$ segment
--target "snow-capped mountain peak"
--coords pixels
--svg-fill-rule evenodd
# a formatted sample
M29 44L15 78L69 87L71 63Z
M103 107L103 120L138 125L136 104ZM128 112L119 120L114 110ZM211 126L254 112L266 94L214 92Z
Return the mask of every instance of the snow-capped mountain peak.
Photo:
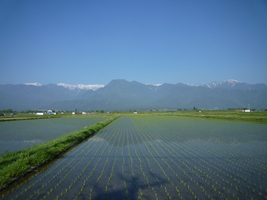
M157 86L161 86L163 84L145 84L148 85Z
M94 84L96 85L84 85L82 84L74 85L62 83L60 83L56 85L61 86L71 90L77 89L84 90L91 90L95 91L99 89L100 88L104 87L104 85Z
M208 85L201 83L197 84L193 84L181 83L189 86L201 87L200 86L206 87Z
M30 85L37 86L41 86L43 85L37 82L34 83L24 83L24 85Z
M233 88L236 84L243 83L237 80L231 79L227 79L229 80L221 81L215 81L208 84L198 83L200 84L195 84L181 83L189 86L201 87L200 86L204 87L213 88L220 87L224 87Z
M211 82L211 83L207 85L209 88L212 88L224 85L227 85L229 87L233 87L237 84L242 82L233 79L229 79L224 81Z
M153 84L153 86L161 86L163 84Z

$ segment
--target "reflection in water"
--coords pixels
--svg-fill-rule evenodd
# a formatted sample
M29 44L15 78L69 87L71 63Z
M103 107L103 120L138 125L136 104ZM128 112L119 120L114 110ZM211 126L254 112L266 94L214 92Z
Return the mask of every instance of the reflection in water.
M95 136L91 138L90 137L90 141L96 141L97 142L101 141L105 141L104 138L98 137L99 136Z
M157 117L152 120L151 121L151 117L139 117L141 118L128 120L121 119L123 126L119 128L124 134L130 131L136 132L135 126L136 127L141 130L144 130L149 133L153 133L153 137L152 139L162 143L162 141L159 136L167 134L173 136L171 141L182 143L187 142L192 140L207 141L214 143L220 144L237 145L241 143L246 143L252 141L267 141L266 132L267 134L267 125L261 124L246 123L240 122L235 122L208 120L199 119L181 118L180 117L172 118ZM142 141L138 140L140 137L138 134L137 136L137 140L130 140L120 143L115 144L117 145L122 145L135 144ZM106 128L97 134L97 138L101 138ZM132 122L133 124L129 130L129 126ZM110 144L113 140L107 140ZM151 138L145 138L149 140Z
M41 140L37 139L33 139L35 140L25 140L21 142L30 143L41 143Z

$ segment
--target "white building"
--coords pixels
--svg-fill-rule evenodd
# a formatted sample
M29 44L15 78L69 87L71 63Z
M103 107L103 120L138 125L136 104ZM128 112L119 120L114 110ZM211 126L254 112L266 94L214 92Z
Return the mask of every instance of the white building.
M47 113L49 115L56 115L56 112L53 110L48 110Z

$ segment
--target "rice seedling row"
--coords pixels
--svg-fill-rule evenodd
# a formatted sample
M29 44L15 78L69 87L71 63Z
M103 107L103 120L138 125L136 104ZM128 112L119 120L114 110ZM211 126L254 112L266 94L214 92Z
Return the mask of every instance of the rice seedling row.
M262 199L267 198L266 178L267 168L266 142L267 137L260 133L252 133L256 135L261 134L261 141L255 140L237 139L238 133L234 132L230 135L233 139L224 138L222 128L219 122L200 120L192 120L180 118L154 117L121 117L107 126L94 136L71 151L45 171L36 175L30 180L17 188L2 199L114 199ZM238 124L234 125L233 129L241 129ZM266 125L261 127L263 131L267 130Z
M102 169L97 179L94 183L90 189L90 196L89 198L93 199L94 190L98 185L102 185L101 184L100 182L103 177L104 172L106 171L106 173L105 177L109 176L110 180L112 178L113 174L112 172L111 174L109 170L106 170L109 159L110 156L112 151L114 151L114 142L115 144L114 136L115 138L116 134L111 134L112 137L110 137L111 147L108 145L107 144L104 150L103 150L101 155L99 156L101 157L105 157L106 159L104 165L102 165ZM108 185L106 186L105 187L105 191L107 194L108 190ZM116 163L115 161L114 161L112 167L112 168L114 172L114 167ZM117 152L118 154L118 149L116 148L115 156ZM107 155L104 155L105 152L107 152ZM108 151L107 150L108 147L110 147ZM97 191L96 194L94 195L97 195ZM115 160L117 159L113 159Z
M159 160L154 157L160 158L162 158L161 157L153 146L149 145L148 147L147 144L149 142L145 136L144 137L143 133L139 133L139 135L143 136L141 139L149 155L150 156L145 155L144 151L142 151L143 157L147 162L151 173L160 187L161 188L163 188L163 191L165 194L169 199L171 198L170 196L167 188L162 186L165 183L160 182L158 178L154 172L153 173L153 168L150 166L154 165L158 167L157 171L157 175L161 176L161 180L164 176L167 183L167 180L173 187L174 185L171 179L165 171L164 166L162 168L162 164L160 164L160 160ZM155 155L151 152L150 148L152 148L154 153L155 151L156 153L156 155ZM150 160L146 157L149 157L151 161L148 161ZM140 132L138 131L140 130L136 129L137 132ZM153 162L151 165L150 162Z
M149 145L149 147L146 145L146 148L150 155L157 165L164 175L165 179L165 184L168 182L171 186L170 186L167 188L174 190L175 189L179 198L182 198L180 194L178 187L177 189L177 184L174 184L173 181L175 179L169 178L173 176L172 175L171 173L173 173L177 176L178 176L170 166L164 159L165 157L166 159L166 153L164 156L164 151L162 155L160 155L158 151L157 152L158 147L156 148L150 143L150 139L148 139L146 134L145 131L139 130L140 132L140 134L142 134ZM166 186L164 188L164 190L168 199L171 199L175 197L170 195ZM157 153L156 154L155 156L152 154L149 148L150 146L151 147L153 148L153 152ZM186 186L185 182L182 180L181 179L181 183L184 183L184 186ZM160 160L163 162L161 162L162 164L161 165L159 161L156 160ZM175 187L176 188L171 188L171 187ZM137 127L136 127L137 129L139 128ZM154 158L157 157L157 159ZM162 183L161 186L162 188Z
M46 183L50 182L48 183L53 182L53 184L57 185L58 183L62 184L63 180L67 178L68 174L69 171L73 171L72 163L73 165L77 167L77 166L76 162L81 163L90 153L94 153L94 155L97 155L98 151L100 150L103 143L97 148L96 148L102 140L94 140L97 141L92 143L93 142L88 143L91 145L82 145L72 151L66 156L62 159L61 159L49 169L45 172L44 171L44 175L40 178L34 184L30 184L36 186L30 190L30 188L28 189L24 189L25 196L30 196L30 200L32 198L38 197L39 199L43 198L47 198L46 192L41 192L44 191L50 191L53 187L49 184ZM34 196L33 194L29 194L29 192L31 192L35 189L40 192L37 192ZM18 198L24 198L23 194L20 195L15 197ZM47 189L46 186L50 186L50 189ZM70 189L66 188L65 193ZM59 182L55 183L54 179ZM94 157L92 156L92 160L94 160ZM57 173L54 176L53 173ZM64 192L60 192L61 195ZM34 182L34 180L31 181ZM90 146L93 145L95 146Z
M16 198L18 198L18 196L23 197L28 190L37 188L35 194L39 194L40 195L39 189L40 187L45 188L45 184L46 186L48 182L51 182L51 177L54 178L56 178L57 174L59 174L63 172L66 167L67 167L74 162L74 159L72 159L66 162L66 160L63 160L54 165L45 172L47 173L42 174L42 177L38 176L39 178L33 183L26 188L24 186L24 190L21 191L20 195L17 195ZM83 152L84 151L79 152L77 148L73 153L77 156L81 155ZM58 171L58 173L52 176L51 174L55 172L56 171ZM22 186L27 180L24 181L24 182L19 185ZM35 174L36 177L39 174ZM68 163L67 164L67 165L64 164ZM50 177L50 181L49 179ZM27 197L27 194L26 195Z
M82 178L86 178L82 181L82 184L76 184L78 185L82 185L79 187L75 187L79 189L78 193L75 195L73 199L78 199L83 195L84 191L90 191L90 197L92 196L94 188L95 188L102 177L102 175L98 176L98 178L96 182L94 182L94 185L89 185L91 186L89 189L88 184L89 181L90 183L90 179L93 178L94 173L99 167L100 169L99 164L102 158L102 156L98 156L99 155L98 153L101 148L102 150L102 151L101 155L103 155L106 150L108 146L101 140L98 141L102 141L102 145L101 145L96 153L92 156L91 155L91 159L90 163L88 163L86 169L85 169L83 174L80 175L84 177ZM92 167L92 163L91 161L94 160L95 157L99 157L99 158L96 164L93 164L93 167L91 171L88 166ZM107 139L114 137L114 135L110 134L107 137ZM108 161L107 159L105 162L105 166L107 165ZM88 175L86 175L86 171L90 172L90 174ZM106 133L103 135L105 137L108 132L104 132ZM103 168L101 172L102 174L103 172ZM109 155L111 150L110 148Z
M154 163L151 164L152 161L150 161L151 159L146 158L149 156L145 155L145 154L139 142L137 143L141 153L142 157L142 159L145 159L147 164L143 164L141 159L140 156L141 155L136 154L136 155L138 158L140 166L141 171L143 176L146 181L146 186L147 189L151 189L155 196L155 199L158 199L158 195L155 191L154 187L158 186L157 185L161 188L163 187L158 178L155 174L151 167ZM147 173L151 173L154 179L153 179L149 181L146 174L145 173L143 169L143 165L148 166L149 172ZM138 198L139 200L142 196L142 193L140 192ZM144 145L143 141L143 138L141 137L140 136L140 140ZM151 185L150 182L152 182L153 187L149 186ZM148 191L143 191L144 193L148 193ZM138 134L134 134L135 137ZM160 166L157 162L156 164L159 166ZM164 172L163 169L162 171ZM139 133L138 135L140 135ZM159 173L158 175L160 175ZM158 189L159 191L159 188Z
M222 172L221 165L216 166L217 162L213 163L212 159L211 162L213 164L212 168L214 169L210 170L212 173L211 175L213 184L211 184L213 191L216 191L215 185L217 187L220 187L221 180L224 180L222 176L221 178L218 174L220 174L216 171ZM189 166L191 165L191 170L187 165L188 171L190 169L193 174L195 169L196 171L196 166L193 165L195 161L191 159L190 161L190 157L194 158L199 156L199 151L193 149L195 144L191 145L193 146L187 144L183 146L183 149L187 149L188 152L185 153L191 152L190 151L190 150L194 151L190 153L192 155L187 158L189 159L184 159L185 162L182 162L185 166L185 163L186 161ZM234 174L229 176L233 179L229 181L235 183L235 181L241 183L239 182L243 182L242 179L237 181L238 175ZM240 189L236 186L234 187L236 191L240 191ZM173 144L171 141L173 141L173 138L169 140L170 142L168 145ZM167 152L166 145L161 146L164 148L165 148L165 152ZM265 168L265 172L263 168L263 173L261 174L265 174L266 173L266 169ZM156 132L154 130L153 133L153 138ZM171 150L175 149L175 146L172 147ZM221 193L220 191L216 192L220 195ZM188 177L190 181L193 178ZM196 158L195 160L198 161L200 160ZM157 147L157 149L161 149L159 148ZM196 154L195 156L192 154ZM196 172L195 175L196 176L197 176ZM172 154L171 152L168 153ZM209 162L207 163L210 163L210 159ZM196 181L193 182L197 183ZM201 164L202 166L204 165L202 164ZM232 194L235 195L235 193ZM177 157L179 156L178 154ZM193 169L194 166L194 171ZM236 176L235 178L233 177Z

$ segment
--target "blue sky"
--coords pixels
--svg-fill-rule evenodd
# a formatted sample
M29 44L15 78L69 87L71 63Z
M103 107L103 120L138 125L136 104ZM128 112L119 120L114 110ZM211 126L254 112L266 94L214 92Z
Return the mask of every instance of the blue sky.
M178 0L145 0L140 1L136 0L101 0L97 1L45 0L36 1L32 0L15 1L11 0L0 0L0 71L1 75L0 84L15 84L37 82L42 84L55 83L82 84L107 84L114 79L125 79L129 81L136 81L147 84L166 83L209 83L213 81L221 81L229 79L234 79L252 84L257 83L267 83L267 2L263 0L225 0L221 1L205 0L186 1Z

